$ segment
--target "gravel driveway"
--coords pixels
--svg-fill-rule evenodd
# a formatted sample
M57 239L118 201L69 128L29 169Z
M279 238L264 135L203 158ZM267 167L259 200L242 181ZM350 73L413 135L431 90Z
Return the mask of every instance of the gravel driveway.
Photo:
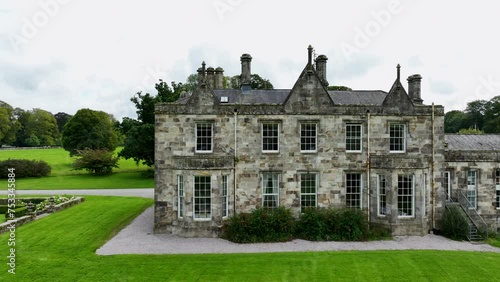
M237 244L222 239L210 238L183 238L167 234L153 234L153 208L151 207L141 214L135 220L99 249L95 252L99 255L132 254L188 254L219 253L255 253L264 252L329 251L364 250L449 250L492 252L500 252L500 248L496 248L486 244L472 244L468 242L461 242L453 241L443 237L434 235L418 236L396 236L393 240L385 241L357 242L313 242L302 240L295 240L288 242L280 243Z

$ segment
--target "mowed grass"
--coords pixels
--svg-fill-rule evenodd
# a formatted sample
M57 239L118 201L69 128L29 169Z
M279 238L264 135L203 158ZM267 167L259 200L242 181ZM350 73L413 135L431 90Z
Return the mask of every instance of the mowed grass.
M21 190L24 189L80 189L111 188L149 188L154 187L154 179L143 177L142 172L146 171L148 167L141 164L137 165L132 159L126 160L122 158L118 161L119 169L113 169L113 174L106 176L95 176L90 174L86 171L79 171L73 170L72 165L74 159L70 157L68 152L61 148L53 149L12 150L0 150L0 160L15 159L45 160L51 167L52 169L50 177L20 179L16 179L16 188ZM119 148L115 151L118 153L122 148Z
M124 197L108 197L86 196L86 202L20 227L16 231L16 274L12 275L7 272L9 266L4 262L1 267L0 280L13 281L494 281L496 277L500 277L500 254L496 253L462 252L458 251L366 251L281 253L232 254L190 255L126 255L96 256L95 251L136 216L153 203L151 199ZM9 254L7 243L9 234L2 234L0 238L0 253L4 258Z

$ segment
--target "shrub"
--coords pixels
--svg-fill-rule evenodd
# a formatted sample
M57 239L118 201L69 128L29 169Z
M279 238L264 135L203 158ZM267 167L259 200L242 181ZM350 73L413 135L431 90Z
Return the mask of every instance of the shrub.
M451 206L445 209L442 221L442 235L451 239L455 240L459 240L466 239L468 233L469 227L468 222L460 208L456 206Z
M391 229L381 224L373 222L369 224L368 236L368 240L379 240L390 239L392 238L392 234Z
M6 212L5 214L5 218L8 220L12 219L11 215L14 215L14 218L22 217L28 213L27 207L23 206L24 207L19 207L15 209L13 209L13 213L10 213Z
M263 208L258 208L249 213L240 213L230 218L223 226L222 238L235 242L240 243L271 242L279 242L288 241L293 238L293 234L294 220L290 210L282 207L273 209Z
M15 169L14 173L16 178L37 177L48 176L51 172L51 168L49 164L44 161L40 160L13 159L7 159L9 160L0 161L0 178L4 179L9 178L9 168L13 168Z
M78 158L73 165L75 170L80 170L84 169L94 174L99 175L110 174L113 168L118 168L117 163L120 157L114 157L114 152L103 149L87 149L81 150L77 150Z
M338 233L340 237L340 240L353 241L365 239L367 238L368 230L368 225L366 217L364 212L358 209L350 209L346 208L341 210L339 217L338 226Z

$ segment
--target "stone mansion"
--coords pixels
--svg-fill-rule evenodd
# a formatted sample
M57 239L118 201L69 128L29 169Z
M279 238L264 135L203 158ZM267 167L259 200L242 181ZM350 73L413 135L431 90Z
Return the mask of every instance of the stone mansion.
M223 68L205 68L205 62L198 71L198 88L190 95L183 95L177 102L156 104L155 157L156 170L155 183L155 232L176 234L187 237L218 237L225 218L241 212L248 212L257 207L288 207L297 217L305 207L345 207L365 210L368 221L384 225L391 229L394 235L421 235L440 228L440 220L448 202L461 202L491 228L500 228L500 135L448 135L444 133L444 110L442 106L424 104L421 95L421 75L409 75L407 91L402 83L399 64L394 81L389 91L373 90L329 91L326 76L328 58L323 54L314 59L309 45L307 63L291 89L256 90L250 87L252 57L248 54L241 55L240 89L222 89Z

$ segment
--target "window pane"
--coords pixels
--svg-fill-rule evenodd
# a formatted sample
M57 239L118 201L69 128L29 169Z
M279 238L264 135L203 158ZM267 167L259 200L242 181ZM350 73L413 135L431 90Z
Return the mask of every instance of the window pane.
M405 150L405 140L406 136L405 127L407 127L403 124L390 124L390 151L397 152L404 152Z
M386 180L385 175L378 175L378 191L379 201L378 206L379 210L378 214L381 215L386 215L387 204L386 197Z
M301 207L315 207L317 204L317 175L315 174L301 174Z
M263 200L262 206L265 207L269 207L273 208L279 206L279 174L275 173L264 173L263 176L263 196L262 200Z
M211 218L211 180L210 176L195 176L194 187L194 218Z
M209 123L197 123L196 126L196 151L199 152L211 152L212 150L212 127L213 125Z
M223 175L222 178L222 213L223 217L227 217L228 215L228 177L227 175Z
M184 195L183 182L183 177L182 175L178 175L177 177L178 193L178 217L181 218L183 217L184 213L184 198L183 193Z
M316 124L312 123L305 123L301 124L301 151L315 151L316 149L316 141L317 135L316 128Z
M349 151L361 151L362 137L362 129L361 125L357 124L349 124L347 125L346 126L346 150Z
M414 198L413 191L413 175L398 175L398 216L413 216L413 204Z
M351 208L361 208L361 174L357 173L347 173L346 176L346 207Z
M262 150L265 151L275 151L277 152L279 148L278 143L279 145L279 124L275 123L271 123L273 124L262 124Z

